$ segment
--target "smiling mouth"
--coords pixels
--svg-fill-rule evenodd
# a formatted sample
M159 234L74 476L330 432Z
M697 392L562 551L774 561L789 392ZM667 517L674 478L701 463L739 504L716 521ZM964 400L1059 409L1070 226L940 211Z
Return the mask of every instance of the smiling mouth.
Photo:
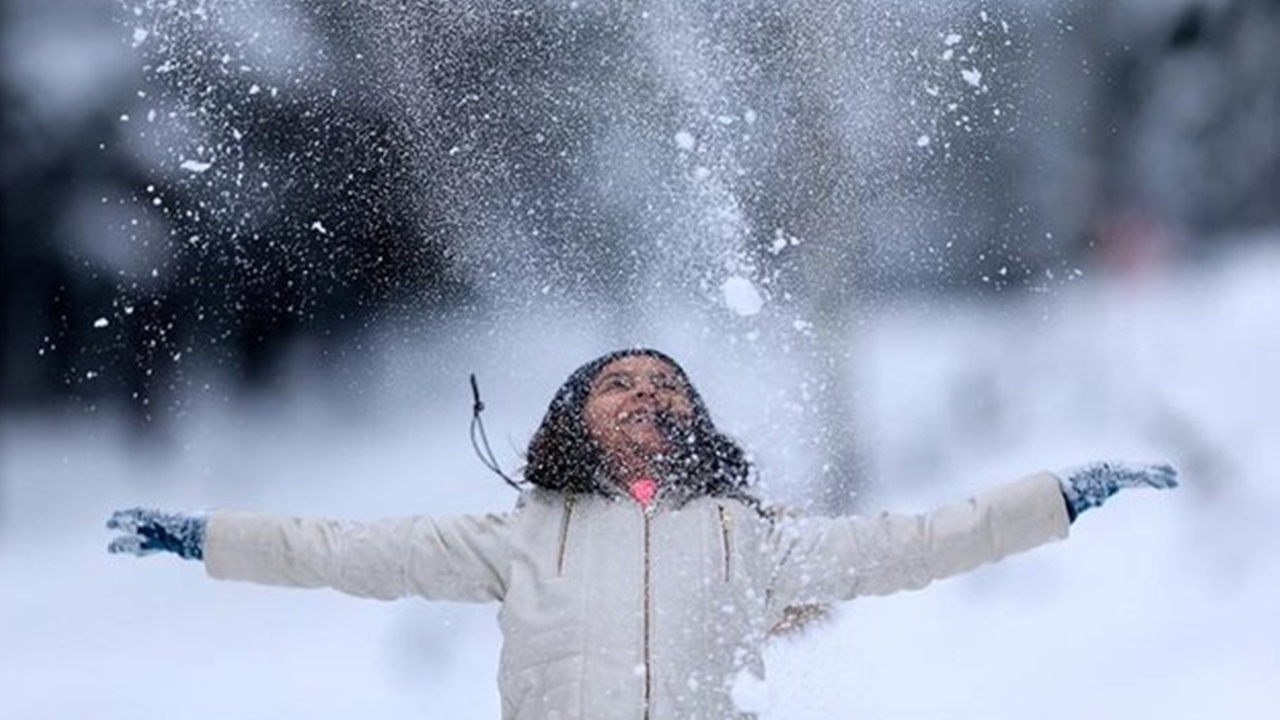
M624 412L618 416L618 420L619 424L657 424L658 420L658 414L650 410L638 410L631 412Z
M616 427L623 428L627 427L642 428L655 431L669 439L686 434L689 421L670 411L661 409L639 409L633 411L621 413L617 418Z

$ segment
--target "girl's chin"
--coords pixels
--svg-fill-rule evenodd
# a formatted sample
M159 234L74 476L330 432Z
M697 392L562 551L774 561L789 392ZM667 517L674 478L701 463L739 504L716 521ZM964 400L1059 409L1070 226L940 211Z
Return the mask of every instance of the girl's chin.
M648 432L635 435L631 437L635 447L644 451L651 453L665 453L669 451L670 447L670 443L668 439L655 429L651 432Z

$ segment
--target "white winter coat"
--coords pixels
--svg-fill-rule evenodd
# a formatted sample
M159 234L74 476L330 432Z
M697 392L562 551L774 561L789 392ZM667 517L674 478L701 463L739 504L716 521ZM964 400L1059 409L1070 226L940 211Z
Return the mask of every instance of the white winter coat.
M743 718L730 701L730 684L743 669L761 675L761 645L789 606L837 601L913 588L1067 535L1068 521L1057 478L1043 473L927 514L829 518L771 518L736 500L698 497L677 508L663 507L661 496L648 511L626 497L569 496L538 490L526 493L511 513L443 518L415 517L368 522L286 518L234 512L215 513L208 521L204 558L211 577L301 587L329 587L358 596L386 599L415 595L430 599L501 603L499 621L504 638L499 675L503 718L515 720Z

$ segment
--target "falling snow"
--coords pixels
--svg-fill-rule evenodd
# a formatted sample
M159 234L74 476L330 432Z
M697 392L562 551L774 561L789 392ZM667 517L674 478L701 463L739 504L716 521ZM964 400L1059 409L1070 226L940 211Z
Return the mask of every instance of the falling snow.
M1039 85L1036 67L1081 44L1135 35L1063 22L1038 35L1040 7L966 3L857 5L699 4L298 2L119 0L107 35L78 42L78 3L60 4L50 38L9 31L10 73L43 79L17 88L15 116L50 140L12 153L50 159L36 174L85 185L85 197L40 198L31 208L73 208L56 221L54 260L55 302L23 304L22 328L49 316L15 352L45 374L84 410L80 422L6 421L2 575L14 579L1 620L0 676L33 678L5 691L0 716L162 716L179 706L210 717L243 717L246 706L303 717L468 717L500 713L491 680L499 641L489 608L352 606L335 598L213 593L191 568L110 566L95 555L98 509L140 494L177 506L222 502L351 515L508 509L501 484L434 482L478 473L457 425L470 409L464 378L478 367L493 379L494 421L517 456L548 385L603 344L659 339L689 361L729 429L749 440L768 490L807 498L850 437L870 449L849 466L885 476L873 499L911 508L949 498L979 480L1104 449L1178 451L1195 461L1187 491L1165 505L1127 500L1046 554L928 592L860 606L825 631L773 648L770 682L739 676L734 696L764 717L1080 717L1071 693L1097 685L1099 667L1133 667L1105 700L1112 716L1262 718L1275 706L1275 633L1253 622L1274 606L1277 553L1264 535L1214 533L1214 527L1266 528L1277 496L1265 475L1272 421L1255 400L1277 358L1272 338L1274 257L1211 270L1193 281L1168 248L1198 240L1129 229L1102 252L1107 179L1095 147L1065 151L1088 126L1070 113L1110 108L1089 84L1136 56L1127 72L1150 73L1165 52L1198 71L1140 95L1196 101L1197 129L1221 133L1272 96L1212 84L1228 50L1255 66L1264 51L1229 33L1232 13L1207 13L1213 47L1175 48L1164 33L1197 25L1169 17L1157 51L1122 48L1065 69L1066 85ZM1126 168L1134 196L1178 210L1201 183L1166 182L1202 165L1150 150L1185 126L1105 135L1152 164ZM1216 189L1266 187L1272 111ZM195 617L235 620L197 638L205 663L155 663L190 654ZM273 391L261 405L226 399L240 374ZM817 399L851 398L852 432ZM182 452L138 452L150 426ZM197 415L164 426L149 413L203 404ZM1155 104L1119 118L1188 120ZM46 108L78 101L90 109L71 123ZM102 165L74 174L58 164L79 153ZM1145 638L1179 650L1175 669ZM285 640L262 656L264 626ZM1107 286L1108 271L1141 281ZM336 633L317 650L315 627ZM290 673L261 672L283 657Z

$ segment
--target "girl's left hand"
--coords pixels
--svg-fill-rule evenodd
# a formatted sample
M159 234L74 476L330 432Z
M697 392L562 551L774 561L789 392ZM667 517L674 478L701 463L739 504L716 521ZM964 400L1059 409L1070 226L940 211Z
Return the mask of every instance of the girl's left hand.
M1069 468L1057 473L1068 506L1069 516L1073 520L1084 511L1102 505L1105 500L1123 488L1148 487L1163 489L1176 487L1178 472L1172 465L1166 463L1152 464L1132 463L1116 461L1099 461Z

